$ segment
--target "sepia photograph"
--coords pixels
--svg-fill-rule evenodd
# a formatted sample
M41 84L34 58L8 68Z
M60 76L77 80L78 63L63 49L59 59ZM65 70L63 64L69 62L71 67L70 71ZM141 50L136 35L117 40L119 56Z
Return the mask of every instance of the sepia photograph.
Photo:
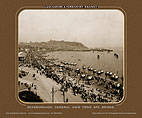
M39 103L108 103L118 103L122 101L125 94L125 87L124 58L124 14L120 10L114 9L96 9L92 10L88 9L58 9L54 10L44 9L26 9L21 11L18 15L18 25L17 29L18 33L17 39L18 41L17 58L18 68L17 66L18 74L17 83L18 97L21 102L34 104Z

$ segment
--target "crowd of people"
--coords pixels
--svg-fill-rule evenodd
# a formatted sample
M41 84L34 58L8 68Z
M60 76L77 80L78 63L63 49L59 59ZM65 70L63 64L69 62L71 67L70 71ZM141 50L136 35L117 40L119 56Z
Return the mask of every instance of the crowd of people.
M49 80L49 78L55 81L56 83L61 85L60 91L63 92L68 92L69 89L73 91L72 92L74 96L78 95L82 98L84 102L117 102L121 100L123 96L123 77L119 77L117 74L110 72L109 71L105 72L102 70L97 70L89 66L90 67L88 67L84 65L80 68L77 66L77 63L55 60L56 59L47 59L44 57L36 55L36 57L32 56L32 61L30 61L30 63L25 61L21 63L19 63L19 66L23 66L24 65L35 68L37 69L37 73L44 74ZM20 72L19 77L24 76L29 73ZM121 80L121 82L117 81L120 80Z

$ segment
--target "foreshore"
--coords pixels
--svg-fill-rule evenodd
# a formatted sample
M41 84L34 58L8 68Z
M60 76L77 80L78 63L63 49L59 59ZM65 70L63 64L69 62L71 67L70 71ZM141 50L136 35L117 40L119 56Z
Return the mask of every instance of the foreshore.
M32 57L32 61L24 61L19 63L19 79L18 77L19 85L19 92L26 89L22 89L27 87L27 91L32 91L44 101L42 102L117 102L121 100L123 95L123 84L118 82L118 79L123 79L119 77L114 73L110 72L105 72L102 70L95 70L91 67L86 67L85 64L82 68L78 68L76 63L57 60L54 59L52 60L47 59L37 54L37 55Z

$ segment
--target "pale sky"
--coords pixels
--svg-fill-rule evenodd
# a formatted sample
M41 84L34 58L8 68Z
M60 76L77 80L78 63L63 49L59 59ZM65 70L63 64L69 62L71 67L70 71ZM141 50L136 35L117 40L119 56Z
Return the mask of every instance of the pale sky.
M86 46L90 48L101 47L121 47L123 46L124 36L124 16L122 12L118 10L101 10L98 9L94 10L25 10L21 11L18 17L18 41L21 42L46 42L50 40L60 40L69 41L80 42L84 44Z

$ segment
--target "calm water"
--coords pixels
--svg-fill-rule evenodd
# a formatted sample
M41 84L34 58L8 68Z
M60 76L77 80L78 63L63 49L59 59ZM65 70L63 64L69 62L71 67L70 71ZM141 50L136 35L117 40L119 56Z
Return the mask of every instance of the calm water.
M116 73L121 77L123 74L123 51L121 47L121 49L117 48L118 49L113 49L114 51L109 53L107 52L102 52L94 51L94 53L91 51L85 52L81 51L83 52L73 51L60 51L47 53L49 59L50 58L56 58L60 60L58 61L64 61L77 63L77 66L80 67L84 65L93 67L94 69L99 70L101 69L105 71L110 71L114 73ZM117 59L114 55L114 53L117 53L119 56ZM100 59L97 59L97 55L100 55Z

